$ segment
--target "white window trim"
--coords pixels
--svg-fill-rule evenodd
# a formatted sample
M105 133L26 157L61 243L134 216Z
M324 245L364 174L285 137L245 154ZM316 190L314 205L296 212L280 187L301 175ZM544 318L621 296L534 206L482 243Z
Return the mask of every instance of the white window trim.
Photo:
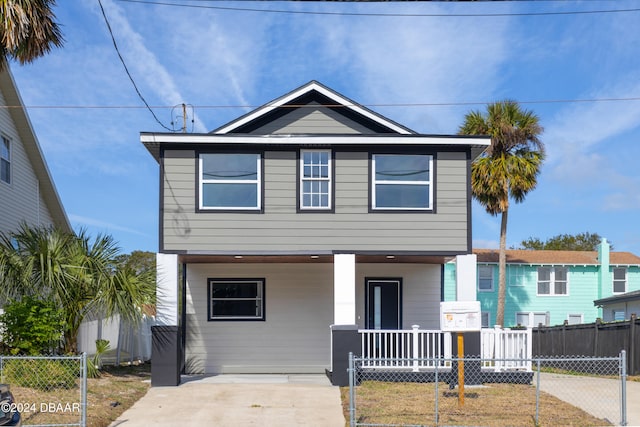
M261 321L265 320L265 279L222 279L210 278L207 280L208 290L208 321L229 320L250 320ZM214 299L212 296L212 287L214 283L219 283L223 284L227 283L240 284L257 284L257 296L254 298L219 298L219 300L247 300L245 301L253 300L260 304L260 315L252 316L214 316L212 311L213 311L211 306Z
M515 322L517 326L518 324L518 316L521 315L526 315L528 318L528 324L526 325L519 325L521 326L525 326L528 328L538 327L538 324L533 325L534 320L536 315L544 315L545 317L545 321L544 325L547 326L549 322L550 314L549 312L516 312L515 317Z
M485 315L487 318L487 325L481 327L491 328L491 313L487 311L481 311L481 324L483 323L482 320Z
M300 150L299 169L299 210L331 210L333 207L332 203L333 199L333 167L332 150L315 150L309 149L307 150ZM328 178L304 178L304 153L314 153L312 152L324 153L328 153ZM304 206L303 202L304 198L303 184L305 181L314 182L328 182L328 206Z
M569 270L567 267L539 266L536 270L536 295L543 297L565 297L570 295L570 289ZM558 294L555 293L555 273L557 268L561 268L566 269L566 293L562 293ZM539 293L539 282L540 284L539 275L539 268L550 268L549 289L549 294L543 294Z
M612 293L615 294L621 294L626 293L627 289L628 281L628 271L626 267L613 267L611 274L612 280ZM616 292L615 289L615 281L616 283L615 275L615 271L616 269L620 269L624 271L624 290L620 292Z
M571 324L569 321L570 319L570 317L579 317L580 319L580 320L579 324L583 323L584 319L584 315L583 314L575 313L568 313L566 318L568 323Z
M524 265L507 265L507 272L506 277L507 275L508 286L513 287L524 287L526 283L526 271ZM513 278L517 278L515 277L521 278L520 283L513 282Z
M494 292L495 288L494 283L494 269L492 265L478 265L478 267L477 288L478 292ZM489 289L481 289L480 286L480 269L482 268L486 268L490 270L491 274L490 280L491 286Z
M0 137L4 141L2 142L6 141L8 145L8 158L0 157L0 161L2 159L6 160L9 166L8 181L6 181L0 178L0 182L3 182L4 184L11 185L12 181L13 181L12 176L13 169L12 166L12 153L13 143L11 139L5 135L3 133Z
M199 209L205 211L226 211L230 210L249 211L258 211L262 209L262 155L259 153L210 153L204 152L199 154L198 158L199 166L198 174L199 184ZM216 154L251 154L257 156L256 162L257 174L257 178L254 180L221 180L203 179L203 155L214 155ZM257 196L256 206L248 207L227 207L203 206L203 194L204 184L218 184L216 183L235 184L255 184L257 187L256 198Z
M376 180L376 154L373 154L371 161L371 209L385 211L389 210L408 211L429 211L433 210L433 155L425 154L414 154L417 155L429 156L429 181L396 181ZM428 186L429 190L429 207L377 207L376 200L376 184L397 185L417 185ZM390 155L396 155L400 156L405 155L409 156L413 154L406 154L387 153L383 154L377 154L381 156Z

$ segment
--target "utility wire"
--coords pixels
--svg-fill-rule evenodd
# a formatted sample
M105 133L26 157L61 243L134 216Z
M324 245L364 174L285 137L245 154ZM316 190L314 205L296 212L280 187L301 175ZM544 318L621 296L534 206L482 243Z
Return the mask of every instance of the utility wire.
M124 2L177 7L220 10L231 11L256 12L290 14L315 15L350 16L383 17L499 17L522 16L541 16L564 15L602 14L607 13L621 13L640 12L640 8L620 9L610 9L583 11L531 12L513 13L490 13L468 14L452 13L454 14L426 14L412 13L408 14L398 13L370 13L348 12L334 12L302 11L271 9L247 8L227 7L167 2L144 0L117 0ZM345 0L338 3L354 3L354 1ZM368 1L355 1L355 3L363 3Z
M352 104L290 104L279 106L277 108L311 108L324 107L329 108L352 107L366 107L370 108L383 107L410 107L414 108L425 107L479 106L489 104L495 102L495 101L470 101L448 102L424 103L382 103L370 104L366 103ZM148 107L125 105L46 105L23 106L17 105L0 105L0 110L14 108L43 109L134 109L145 108L172 109L176 106L159 105ZM520 104L546 104L579 103L618 102L629 102L640 101L640 97L626 97L624 98L601 98L579 99L558 99L536 100L515 100ZM194 108L203 109L254 109L266 106L264 105L241 105L194 105Z
M171 131L175 130L166 126L160 121L143 96L137 86L120 52L104 9L101 0L98 0L99 5L105 22L112 40L114 47L127 75L129 78L138 96L142 100L146 107L151 113L157 123L165 129Z

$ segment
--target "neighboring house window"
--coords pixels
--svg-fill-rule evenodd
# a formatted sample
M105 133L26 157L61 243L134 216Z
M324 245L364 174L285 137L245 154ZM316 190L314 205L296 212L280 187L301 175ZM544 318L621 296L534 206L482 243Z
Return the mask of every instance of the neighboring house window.
M520 326L532 327L536 327L540 324L547 326L548 324L548 313L542 312L517 312L516 315L516 324Z
M200 157L200 209L207 209L256 210L261 209L261 154L229 153L202 153Z
M264 279L208 279L209 313L209 320L265 320L264 299L264 291L265 283Z
M623 267L614 267L613 270L613 293L626 293L626 275L627 269Z
M481 311L481 327L484 328L490 328L490 313L488 312L483 311L482 313Z
M308 150L302 150L300 157L300 209L331 209L332 176L331 153L329 150L314 151Z
M432 209L432 173L433 155L407 155L385 154L372 156L372 209L383 210L387 209L398 210L427 210Z
M624 310L613 310L613 316L612 316L614 321L624 321L626 317L626 314Z
M568 269L565 267L538 267L537 295L568 295L568 290L567 277Z
M7 183L11 183L11 171L10 144L10 140L2 135L0 145L0 181Z
M525 270L524 266L518 265L508 265L507 272L508 270L508 282L509 286L525 286Z
M493 267L488 265L486 266L478 266L478 291L483 292L489 292L494 290L493 283Z
M580 324L583 322L583 315L581 314L568 314L567 318L568 322L569 325Z

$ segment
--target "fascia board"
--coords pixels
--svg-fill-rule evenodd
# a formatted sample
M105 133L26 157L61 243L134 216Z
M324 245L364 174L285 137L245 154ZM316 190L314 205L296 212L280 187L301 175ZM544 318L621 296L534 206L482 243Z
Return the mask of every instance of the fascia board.
M244 135L236 134L229 135L209 134L191 134L141 133L140 139L143 144L150 143L212 144L231 144L240 145L263 144L288 145L295 146L309 144L334 145L431 145L466 146L485 148L489 146L491 141L489 137L447 136L433 135L435 136L411 134L407 135L388 135L384 134L343 136L329 135Z

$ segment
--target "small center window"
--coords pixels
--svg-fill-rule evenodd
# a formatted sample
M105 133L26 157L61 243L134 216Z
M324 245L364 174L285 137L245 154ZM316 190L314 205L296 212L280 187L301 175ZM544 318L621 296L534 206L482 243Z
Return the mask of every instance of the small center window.
M305 209L314 210L331 209L332 189L332 177L331 152L328 150L303 150L300 154L300 208Z
M200 209L261 210L261 158L260 154L216 153L200 154Z
M432 171L433 157L429 155L407 155L386 154L372 156L372 210L432 210Z

